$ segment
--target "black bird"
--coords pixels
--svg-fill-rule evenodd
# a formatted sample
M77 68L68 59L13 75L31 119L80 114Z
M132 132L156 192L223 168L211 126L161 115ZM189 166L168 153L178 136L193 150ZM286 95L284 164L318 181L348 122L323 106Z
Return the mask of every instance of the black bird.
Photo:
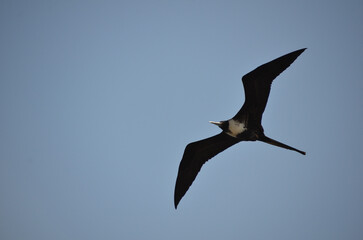
M174 194L174 203L176 208L180 201L187 191L196 177L203 164L216 155L235 144L241 141L260 141L297 152L305 155L305 152L294 148L272 139L265 136L261 122L262 116L268 100L271 84L274 79L294 62L295 60L306 48L287 54L258 67L242 77L245 94L245 101L241 109L232 119L218 122L210 121L224 131L216 135L206 139L190 143L186 147L179 167Z

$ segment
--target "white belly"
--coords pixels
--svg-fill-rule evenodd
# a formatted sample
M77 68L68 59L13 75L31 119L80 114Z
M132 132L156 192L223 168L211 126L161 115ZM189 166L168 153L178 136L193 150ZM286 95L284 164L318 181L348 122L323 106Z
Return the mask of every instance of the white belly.
M238 137L236 136L247 130L247 127L246 129L245 124L238 121L236 121L232 119L230 120L229 121L229 130L228 134L234 137Z

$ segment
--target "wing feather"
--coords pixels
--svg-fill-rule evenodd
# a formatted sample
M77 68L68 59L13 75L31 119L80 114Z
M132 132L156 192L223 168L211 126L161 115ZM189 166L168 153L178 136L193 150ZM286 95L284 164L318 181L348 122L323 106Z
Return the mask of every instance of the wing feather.
M176 208L181 199L185 194L193 182L200 170L203 164L216 155L221 152L233 145L241 141L230 136L223 132L212 137L188 144L185 149L184 154L180 163L176 183L174 195L174 203Z
M240 111L236 115L237 119L241 114L249 113L250 117L257 121L261 122L263 112L264 112L268 99L270 91L272 81L281 73L291 65L296 59L306 48L305 48L287 54L260 66L255 69L242 77L243 84L245 93L245 102Z

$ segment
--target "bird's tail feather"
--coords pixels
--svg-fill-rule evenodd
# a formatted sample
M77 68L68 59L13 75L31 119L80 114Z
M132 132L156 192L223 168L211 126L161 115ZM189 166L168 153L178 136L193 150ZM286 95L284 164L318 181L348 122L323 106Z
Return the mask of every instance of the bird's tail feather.
M276 146L291 150L298 152L301 154L306 155L306 152L302 151L287 145L270 138L269 138L265 136L260 139L257 140Z

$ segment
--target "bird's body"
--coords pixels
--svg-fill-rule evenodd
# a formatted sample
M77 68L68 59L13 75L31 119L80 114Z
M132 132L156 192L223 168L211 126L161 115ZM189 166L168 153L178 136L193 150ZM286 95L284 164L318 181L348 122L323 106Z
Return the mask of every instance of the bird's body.
M245 101L239 112L232 118L226 121L214 122L210 121L222 129L221 133L209 138L188 144L185 149L184 154L179 167L174 196L174 203L176 208L181 199L189 188L200 170L203 164L211 158L233 145L241 141L262 141L280 147L295 151L305 155L305 152L299 150L267 137L261 124L262 115L266 106L272 81L292 63L305 49L301 49L285 55L260 66L242 77L245 93Z

